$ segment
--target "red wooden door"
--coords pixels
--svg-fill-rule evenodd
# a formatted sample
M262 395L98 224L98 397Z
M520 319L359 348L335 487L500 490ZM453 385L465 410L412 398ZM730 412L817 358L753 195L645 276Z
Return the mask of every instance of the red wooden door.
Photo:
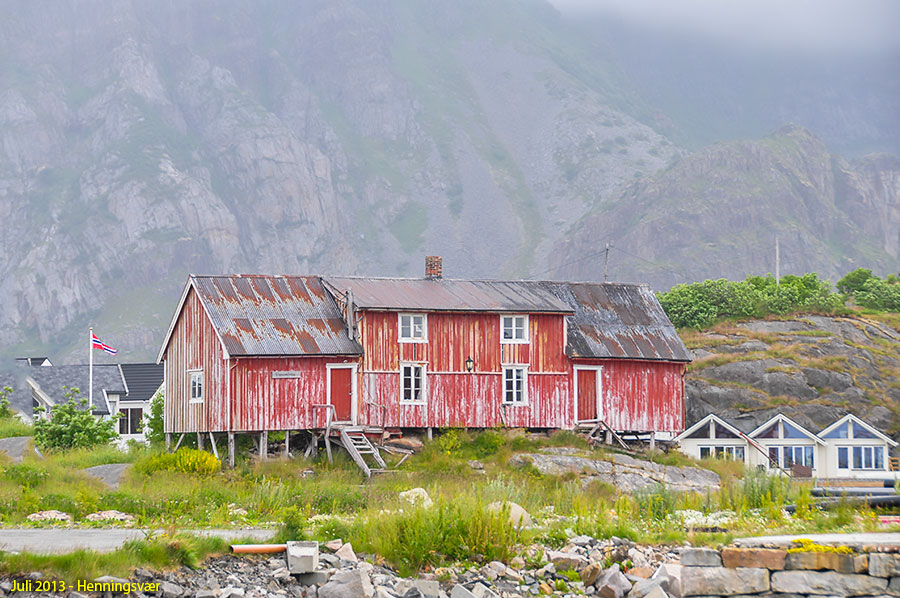
M334 406L336 419L338 421L352 421L352 380L353 370L350 368L332 368L330 371L330 403Z
M577 421L596 420L598 417L597 400L598 396L597 389L597 370L579 369L577 372Z

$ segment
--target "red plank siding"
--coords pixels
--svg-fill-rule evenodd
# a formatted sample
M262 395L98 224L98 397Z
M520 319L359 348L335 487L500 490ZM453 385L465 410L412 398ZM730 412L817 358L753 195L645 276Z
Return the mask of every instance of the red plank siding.
M682 380L685 364L677 362L622 360L577 360L574 365L602 365L601 405L604 419L614 430L631 431L680 431L684 429L684 397Z

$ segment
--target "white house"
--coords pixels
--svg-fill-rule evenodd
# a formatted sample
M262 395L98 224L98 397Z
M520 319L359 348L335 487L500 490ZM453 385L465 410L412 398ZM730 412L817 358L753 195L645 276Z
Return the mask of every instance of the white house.
M775 469L794 470L794 475L801 477L819 477L820 464L826 443L814 433L801 426L783 414L777 414L750 433L748 437L757 443L765 452L755 451L749 465L763 465ZM806 467L810 471L803 471Z
M797 477L811 477L825 479L883 480L900 478L900 471L891 470L889 452L898 443L852 414L843 417L816 434L782 414L776 415L749 433L745 433L714 414L709 414L674 438L682 452L697 459L714 457L740 460L750 467L762 467L790 472Z
M898 443L852 414L848 414L821 431L818 436L828 443L823 450L827 467L820 477L835 478L883 479L893 477L896 472L890 471L889 453L891 448L896 447Z
M747 451L749 447L745 435L735 427L713 414L709 414L673 439L679 443L681 452L698 459L713 457L721 457L738 460L747 464Z

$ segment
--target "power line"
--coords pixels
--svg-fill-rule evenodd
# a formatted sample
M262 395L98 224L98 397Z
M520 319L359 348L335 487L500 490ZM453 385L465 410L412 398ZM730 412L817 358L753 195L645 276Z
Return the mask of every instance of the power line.
M584 255L576 259L557 265L546 270L529 274L524 278L530 279L559 269L600 255L606 252L608 248L604 247L604 249ZM611 249L611 244L608 245Z

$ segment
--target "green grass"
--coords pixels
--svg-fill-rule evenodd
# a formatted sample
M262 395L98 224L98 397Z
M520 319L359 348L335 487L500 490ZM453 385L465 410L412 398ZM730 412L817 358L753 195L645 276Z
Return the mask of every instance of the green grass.
M138 540L131 540L118 550L106 554L88 550L78 550L65 554L40 555L29 553L0 553L0 571L12 575L33 571L41 571L46 578L54 578L73 584L80 580L93 580L103 575L128 578L136 567L150 567L157 570L171 569L183 566L194 568L200 565L205 558L227 553L229 543L222 539L183 534L164 535Z
M23 436L33 436L33 426L29 423L23 421L16 417L12 417L10 418L0 418L0 438L5 438Z

